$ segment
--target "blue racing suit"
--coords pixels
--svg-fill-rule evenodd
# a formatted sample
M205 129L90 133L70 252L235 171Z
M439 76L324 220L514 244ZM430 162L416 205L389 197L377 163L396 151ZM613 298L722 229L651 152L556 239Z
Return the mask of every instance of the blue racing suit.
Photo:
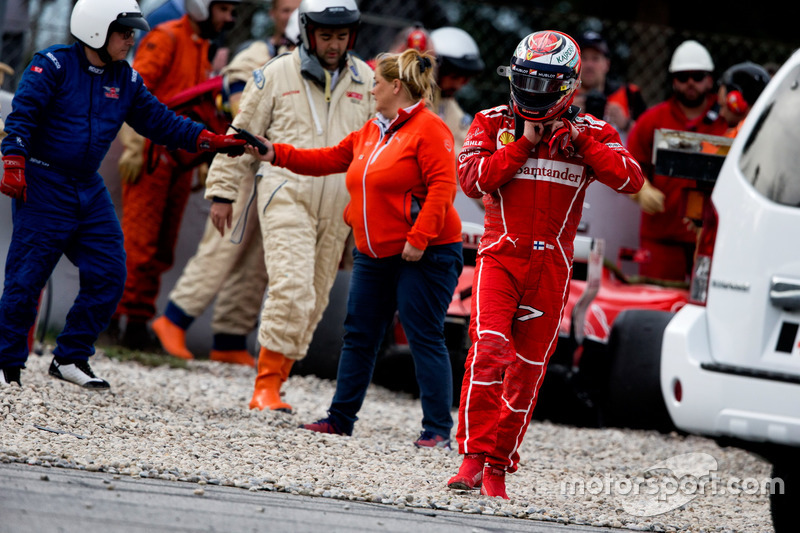
M39 295L61 256L65 255L79 270L80 290L58 338L54 355L64 364L85 360L94 353L94 344L100 331L106 328L121 296L126 276L122 232L108 190L97 170L123 123L127 122L139 133L169 147L195 151L202 125L176 115L150 93L135 70L124 60L100 68L90 65L81 43L70 45L56 45L36 53L23 75L13 100L13 109L6 122L7 135L1 146L3 156L18 155L26 158L27 201L14 200L12 209L13 231L5 268L5 281L0 304L0 368L24 366L28 356L27 334L35 320Z

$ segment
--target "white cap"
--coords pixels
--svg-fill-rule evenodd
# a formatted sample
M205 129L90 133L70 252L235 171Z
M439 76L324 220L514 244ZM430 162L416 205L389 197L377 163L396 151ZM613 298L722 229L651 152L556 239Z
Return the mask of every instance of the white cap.
M674 51L669 68L670 73L686 71L699 71L714 72L714 63L707 49L701 44L694 40L687 40L680 44Z

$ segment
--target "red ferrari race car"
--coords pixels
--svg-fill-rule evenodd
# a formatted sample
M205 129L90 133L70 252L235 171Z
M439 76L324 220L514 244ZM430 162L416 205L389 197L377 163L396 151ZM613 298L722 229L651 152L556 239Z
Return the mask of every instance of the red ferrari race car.
M550 360L534 414L535 418L589 426L616 426L650 428L669 430L672 426L659 390L648 390L649 384L659 378L658 360L643 356L642 351L634 346L624 327L629 311L675 312L686 304L689 297L688 284L645 279L624 274L620 264L614 264L603 257L604 240L578 236L575 242L575 260L568 301L561 323L556 351ZM620 249L620 260L635 260L637 254L633 250ZM647 323L637 323L635 327L648 328Z
M621 312L629 309L676 312L688 301L688 288L683 284L660 284L625 275L620 267L603 259L604 240L579 235L575 242L575 260L570 293L561 324L557 348L550 361L534 414L535 418L586 426L615 425L669 428L669 419L658 389L651 392L652 399L633 410L625 398L632 394L641 401L643 391L637 390L658 374L658 362L648 358L637 359L637 351L626 338L614 333L613 326ZM470 344L468 332L476 251L484 228L479 224L463 222L464 268L449 308L445 329L446 342L450 353L454 387L454 405L458 404L466 357ZM417 393L413 363L401 324L396 320L378 357L373 382L387 387ZM635 259L635 252L623 248L620 255L626 259ZM647 420L637 420L640 411Z

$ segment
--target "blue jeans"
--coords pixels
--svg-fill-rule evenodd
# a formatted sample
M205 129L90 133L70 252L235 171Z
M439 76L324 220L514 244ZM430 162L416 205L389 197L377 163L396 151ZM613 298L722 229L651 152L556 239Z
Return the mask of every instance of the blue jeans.
M342 432L351 433L371 381L379 347L397 309L411 349L419 389L423 415L422 428L449 439L453 423L450 409L452 401L452 371L444 337L444 323L447 311L463 265L461 242L427 247L420 262L405 262L400 255L376 259L355 250L353 272L351 277L343 346L338 369L336 389L329 411L329 416Z

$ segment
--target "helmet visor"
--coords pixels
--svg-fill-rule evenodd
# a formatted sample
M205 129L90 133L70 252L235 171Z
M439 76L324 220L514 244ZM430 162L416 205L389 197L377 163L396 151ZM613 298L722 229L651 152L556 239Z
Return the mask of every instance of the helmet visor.
M360 22L360 12L357 10L351 10L344 7L335 6L329 7L322 11L314 12L305 12L300 15L301 24L312 24L318 27L338 28L341 27L357 27Z
M118 15L115 21L118 24L125 27L146 31L150 31L150 26L140 13L134 12L125 12Z
M510 69L510 74L511 84L517 89L525 92L541 94L559 93L568 91L574 87L575 83L575 79L566 79L563 74L547 74L544 76L520 72L515 69Z
M512 86L511 94L514 101L521 107L535 111L541 111L546 110L556 105L568 93L564 92L539 94L522 91Z

